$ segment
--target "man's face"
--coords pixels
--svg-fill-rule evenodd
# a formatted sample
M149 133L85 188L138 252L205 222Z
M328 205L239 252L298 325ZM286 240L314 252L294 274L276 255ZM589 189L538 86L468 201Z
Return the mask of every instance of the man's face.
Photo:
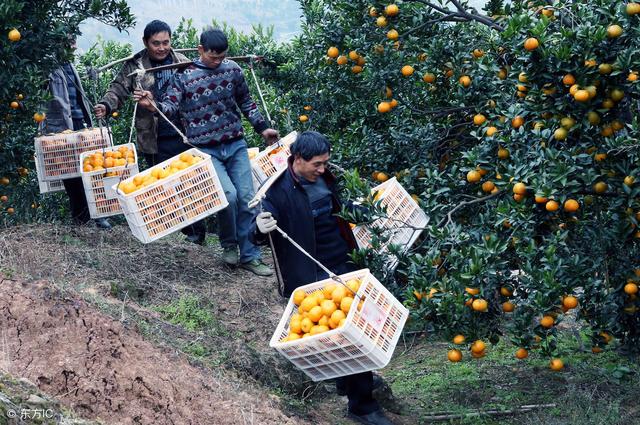
M198 49L202 63L209 68L215 69L219 66L226 57L227 51L219 53L211 50L209 51L205 51L203 46L199 44Z
M169 55L171 46L171 39L169 33L165 31L150 36L148 40L143 41L149 55L152 60L157 61L162 61Z
M312 157L309 161L305 161L301 156L296 156L293 163L294 172L299 176L310 182L315 182L319 176L324 173L329 161L330 156L328 152L324 154Z

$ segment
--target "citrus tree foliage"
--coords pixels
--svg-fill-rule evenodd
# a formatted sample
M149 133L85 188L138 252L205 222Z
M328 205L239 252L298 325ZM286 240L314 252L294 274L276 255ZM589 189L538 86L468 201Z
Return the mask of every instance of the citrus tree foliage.
M7 198L0 198L0 222L27 221L41 215L37 199L38 191L33 162L33 138L36 134L36 124L34 118L40 119L48 98L47 85L49 72L71 58L70 36L79 34L79 23L88 18L94 18L122 30L132 25L134 21L125 0L68 0L64 1L6 0L0 6L0 82L0 180L0 195Z
M638 115L640 55L640 5L613 0L571 1L490 2L490 17L470 8L464 1L399 1L394 5L381 1L301 0L304 15L301 35L293 41L289 59L278 67L280 90L287 95L288 109L300 116L299 129L317 129L335 140L334 159L344 167L381 182L394 174L431 217L428 228L386 283L404 293L414 328L436 331L449 338L461 333L470 341L508 335L518 346L528 349L540 346L550 355L556 351L556 326L570 310L592 328L592 344L597 350L615 336L628 348L638 347L640 337L637 287L640 271L640 188L638 164ZM350 175L348 186L354 198L366 196L366 190ZM370 251L357 254L358 260L377 269L381 264ZM372 212L377 207L369 195Z

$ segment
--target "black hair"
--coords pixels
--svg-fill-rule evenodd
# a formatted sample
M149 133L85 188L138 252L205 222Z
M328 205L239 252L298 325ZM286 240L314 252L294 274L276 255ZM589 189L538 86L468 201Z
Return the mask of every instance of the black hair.
M331 149L330 143L324 134L314 131L306 131L299 134L294 142L290 147L290 151L294 158L298 156L302 157L306 162L316 156L330 153Z
M200 43L203 47L205 52L208 51L212 51L217 53L221 53L225 52L228 48L228 41L227 37L223 31L217 28L207 27L202 33L200 37Z
M146 41L151 37L156 34L163 32L167 32L171 37L171 29L169 25L165 22L158 20L153 20L147 24L144 30L143 35L143 40Z

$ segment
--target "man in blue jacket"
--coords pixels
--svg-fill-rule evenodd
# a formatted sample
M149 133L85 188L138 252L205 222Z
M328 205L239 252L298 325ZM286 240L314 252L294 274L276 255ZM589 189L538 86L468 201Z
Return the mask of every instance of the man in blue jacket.
M307 131L300 134L290 148L289 168L277 178L267 192L262 204L264 210L256 218L252 234L256 242L261 242L278 226L319 262L336 274L342 274L355 270L354 264L350 262L349 252L356 247L356 241L347 222L335 214L341 209L341 203L337 194L335 177L327 169L330 153L330 144L324 135L313 131ZM327 278L327 274L277 232L273 232L272 237L275 254L279 264L284 287L281 291L287 298L297 287ZM363 424L380 425L391 424L372 395L374 384L372 371L343 377L337 380L338 391L345 392L348 397L349 417Z

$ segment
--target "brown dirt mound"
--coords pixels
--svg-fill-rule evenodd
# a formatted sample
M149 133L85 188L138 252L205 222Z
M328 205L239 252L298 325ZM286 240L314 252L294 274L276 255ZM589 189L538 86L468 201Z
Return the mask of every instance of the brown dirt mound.
M0 282L0 328L2 332L2 348L0 366L15 376L24 377L37 384L39 389L52 395L84 417L119 424L228 424L249 423L272 424L295 424L306 423L298 418L289 418L280 409L277 402L254 389L241 387L241 383L224 375L224 371L201 370L189 364L184 357L166 349L156 347L112 318L96 311L84 301L64 293L47 283L39 281L32 283L5 279Z

